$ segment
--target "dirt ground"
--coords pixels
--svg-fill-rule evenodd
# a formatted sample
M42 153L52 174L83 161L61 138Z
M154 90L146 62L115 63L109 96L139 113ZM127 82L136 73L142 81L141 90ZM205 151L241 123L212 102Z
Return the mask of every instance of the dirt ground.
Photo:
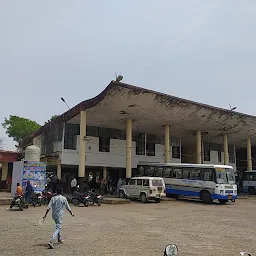
M256 198L241 199L227 205L212 204L208 205L199 202L184 200L162 202L158 204L154 203L143 204L135 202L123 205L111 205L93 206L88 208L82 207L72 207L75 214L74 218L65 212L62 235L65 240L65 244L56 244L55 249L49 250L46 245L54 229L54 225L49 214L43 227L38 224L45 212L45 207L30 208L22 212L16 211L7 211L7 207L0 206L0 255L36 255L40 256L47 255L128 255L163 255L163 250L166 244L171 243L177 244L179 249L179 255L239 255L239 251L250 251L252 255L256 253Z

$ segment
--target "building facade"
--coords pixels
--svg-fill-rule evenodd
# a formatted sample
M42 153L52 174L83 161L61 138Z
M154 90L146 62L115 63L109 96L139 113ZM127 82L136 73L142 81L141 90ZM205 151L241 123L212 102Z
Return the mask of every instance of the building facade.
M232 165L236 170L236 150L246 147L247 159L247 169L252 169L251 145L256 143L255 133L256 129L256 118L254 117L189 101L138 87L112 81L101 94L90 100L86 100L42 127L32 135L25 138L21 144L23 148L32 144L40 146L42 161L47 161L48 171L55 171L63 183L69 184L71 178L74 174L82 180L89 178L111 175L114 180L120 177L131 177L135 168L140 161L160 162L207 163Z

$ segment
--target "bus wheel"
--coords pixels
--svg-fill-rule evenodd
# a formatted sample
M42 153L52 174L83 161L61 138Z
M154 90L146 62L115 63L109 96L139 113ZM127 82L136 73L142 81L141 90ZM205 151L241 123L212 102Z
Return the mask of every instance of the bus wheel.
M213 201L209 192L207 191L201 191L201 195L200 198L203 202L208 203L209 203Z
M218 200L220 204L225 204L229 201L224 199L220 199Z
M256 193L255 188L253 187L249 187L248 192L250 195L255 195Z

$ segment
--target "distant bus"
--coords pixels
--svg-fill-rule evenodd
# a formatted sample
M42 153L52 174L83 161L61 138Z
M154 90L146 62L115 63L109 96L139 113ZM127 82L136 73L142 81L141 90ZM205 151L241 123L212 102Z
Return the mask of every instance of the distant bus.
M222 204L226 204L229 200L233 202L237 199L237 187L235 179L235 173L232 166L222 165L194 164L165 163L157 163L141 162L137 165L136 176L144 176L163 177L166 185L166 195L169 197L178 197L179 195L191 197L195 197L207 203L217 200Z
M243 179L243 192L248 193L252 195L256 195L256 170L252 171L248 171L244 172Z

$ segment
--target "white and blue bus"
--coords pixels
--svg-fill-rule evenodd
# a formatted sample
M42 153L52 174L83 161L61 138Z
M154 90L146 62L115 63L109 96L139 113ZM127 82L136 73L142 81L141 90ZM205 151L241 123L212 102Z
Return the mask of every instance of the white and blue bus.
M256 195L256 170L252 170L254 171L248 171L244 172L243 177L243 192L248 193L252 195Z
M217 200L223 204L227 203L229 200L233 202L237 199L237 186L235 180L235 174L232 166L222 165L194 164L165 163L157 163L141 162L137 165L136 176L148 176L163 177L166 185L166 195L169 197L178 197L179 195L198 198L205 202L212 202L213 200Z

